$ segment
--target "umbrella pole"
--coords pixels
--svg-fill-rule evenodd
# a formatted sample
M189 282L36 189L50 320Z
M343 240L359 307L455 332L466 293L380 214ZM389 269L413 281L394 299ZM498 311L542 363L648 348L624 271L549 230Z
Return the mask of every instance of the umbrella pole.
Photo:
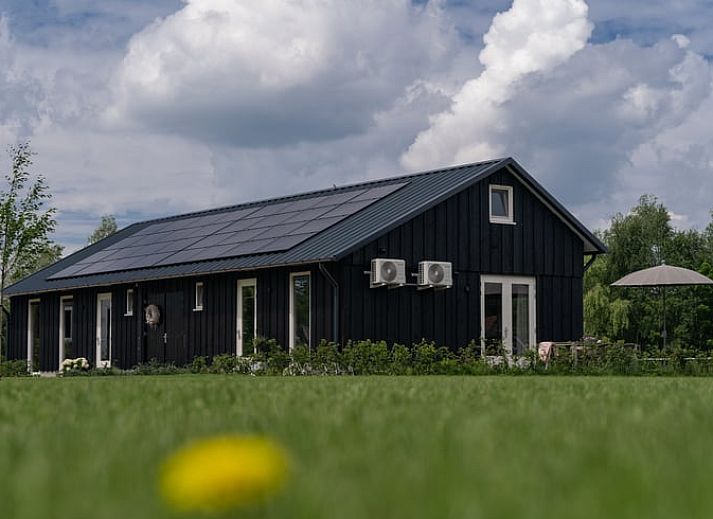
M663 335L664 349L666 349L667 345L667 339L666 316L666 288L667 287L663 286L663 293L662 291L663 297Z

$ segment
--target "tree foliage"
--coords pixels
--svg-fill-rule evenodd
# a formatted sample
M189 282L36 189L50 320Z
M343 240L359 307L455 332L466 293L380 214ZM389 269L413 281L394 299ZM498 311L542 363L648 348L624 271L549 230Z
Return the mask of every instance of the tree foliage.
M0 191L0 301L3 301L4 291L8 285L55 261L61 256L62 247L52 242L50 236L56 225L54 208L48 206L52 196L44 178L40 175L33 176L30 172L33 154L29 143L23 143L9 148L10 160L10 171L4 175L4 185ZM0 312L0 322L4 323L5 312ZM2 342L0 342L0 352L2 352Z
M671 225L669 213L655 196L645 195L640 198L638 205L626 214L619 213L612 218L609 228L598 234L609 249L610 253L597 259L585 276L585 332L590 335L619 339L650 346L659 346L662 341L662 289L652 288L618 288L609 286L616 280L634 271L666 263L698 271L710 277L713 272L713 220L705 230L677 230ZM667 289L667 318L669 334L673 344L699 348L713 348L713 287L681 287Z
M99 225L88 238L88 244L90 245L115 233L118 228L116 220L113 215L103 215Z

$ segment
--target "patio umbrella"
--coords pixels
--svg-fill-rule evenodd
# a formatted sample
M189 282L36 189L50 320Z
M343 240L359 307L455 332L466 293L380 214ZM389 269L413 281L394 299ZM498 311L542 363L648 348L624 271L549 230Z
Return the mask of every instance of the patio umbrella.
M625 276L612 284L612 286L629 287L662 287L663 309L663 328L664 348L666 345L667 338L666 323L666 287L671 286L713 285L713 280L697 272L684 268L666 265L658 266L634 272Z

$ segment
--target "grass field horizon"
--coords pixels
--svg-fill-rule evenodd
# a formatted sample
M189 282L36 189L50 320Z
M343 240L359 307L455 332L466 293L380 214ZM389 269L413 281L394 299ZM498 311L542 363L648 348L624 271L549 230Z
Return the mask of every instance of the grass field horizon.
M253 377L201 375L155 377L109 377L0 380L0 516L11 519L63 517L104 519L177 517L157 497L157 471L164 458L189 441L218 434L262 434L283 444L291 458L291 477L283 492L261 509L236 513L233 517L357 518L370 517L535 517L711 517L713 512L710 478L713 473L713 380L704 378L526 377Z

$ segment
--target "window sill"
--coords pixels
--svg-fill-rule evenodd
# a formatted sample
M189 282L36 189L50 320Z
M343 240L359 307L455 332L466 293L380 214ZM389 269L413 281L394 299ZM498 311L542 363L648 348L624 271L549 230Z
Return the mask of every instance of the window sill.
M196 307L191 311L195 312L199 312L203 311L203 307Z
M131 313L126 313L125 312L124 317L131 317L135 314Z
M497 219L491 218L490 221L491 224L515 225L516 225L516 222L512 220L501 219Z

